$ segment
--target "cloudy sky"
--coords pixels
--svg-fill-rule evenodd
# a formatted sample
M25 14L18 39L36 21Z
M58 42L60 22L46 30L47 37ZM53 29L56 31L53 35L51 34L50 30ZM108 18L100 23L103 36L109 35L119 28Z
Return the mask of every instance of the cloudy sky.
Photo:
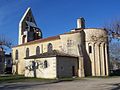
M0 0L0 35L4 35L8 38L13 41L14 45L17 45L18 39L18 25L21 18L24 13L28 7L31 7L33 14L36 20L37 24L41 29L43 33L44 38L45 37L57 35L62 33L70 31L70 29L75 28L76 26L76 19L80 17L84 17L86 21L86 27L89 28L99 28L104 26L104 25L112 20L119 18L120 18L120 0Z

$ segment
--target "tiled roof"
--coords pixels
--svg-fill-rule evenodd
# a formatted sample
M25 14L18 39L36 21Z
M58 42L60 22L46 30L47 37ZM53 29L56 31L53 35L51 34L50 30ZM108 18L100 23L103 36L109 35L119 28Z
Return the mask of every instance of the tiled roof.
M72 57L77 58L79 56L72 55L58 51L59 50L52 50L51 52L47 52L37 55L30 56L25 58L26 59L33 59L40 58L53 57L59 56L66 57Z
M74 31L73 31L65 33L59 35L46 38L36 40L32 41L19 45L13 47L13 48L16 47L27 45L38 43L42 42L46 42L47 41L60 39L60 35L71 34L77 33L82 31L84 29L78 28L73 30L76 30Z
M13 48L16 47L27 45L33 44L37 43L44 42L52 40L60 39L59 35L57 36L49 37L47 38L39 39L32 41L19 45L13 47Z

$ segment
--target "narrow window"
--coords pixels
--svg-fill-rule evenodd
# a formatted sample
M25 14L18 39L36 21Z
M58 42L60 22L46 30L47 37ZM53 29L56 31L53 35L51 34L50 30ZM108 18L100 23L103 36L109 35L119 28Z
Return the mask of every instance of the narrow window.
M15 55L15 60L18 60L18 50L16 50Z
M29 57L29 48L27 48L26 51L26 57Z
M35 61L32 61L32 69L35 69L35 63L36 65Z
M36 55L39 55L40 53L40 47L38 45L36 48Z
M47 49L48 52L51 52L53 49L53 47L51 43L49 43Z
M48 63L45 59L44 64L44 68L47 68L48 67Z
M92 53L92 46L89 46L89 53Z
M26 36L25 34L22 38L22 43L25 43Z

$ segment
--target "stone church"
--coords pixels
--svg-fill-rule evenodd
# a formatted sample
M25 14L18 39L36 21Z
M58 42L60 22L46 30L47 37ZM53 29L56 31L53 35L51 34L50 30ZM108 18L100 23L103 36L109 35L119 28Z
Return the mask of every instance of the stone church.
M28 8L22 18L19 24L19 36L18 40L19 44L18 45L13 47L12 49L13 67L13 73L15 74L24 75L27 77L48 78L54 78L71 77L75 77L96 76L108 76L109 74L109 67L108 48L108 39L106 30L99 28L85 28L85 22L84 18L78 18L77 21L77 28L73 29L68 32L54 36L46 38L42 38L42 31L37 25L33 16L32 12L30 8Z

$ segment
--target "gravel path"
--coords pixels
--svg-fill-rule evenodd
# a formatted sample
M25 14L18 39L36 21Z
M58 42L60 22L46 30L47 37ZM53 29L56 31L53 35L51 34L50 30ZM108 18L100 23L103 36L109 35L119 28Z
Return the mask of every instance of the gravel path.
M0 90L120 90L120 77L116 77L112 78L86 78L82 80L67 81L59 82L53 82L49 83L43 82L24 82L12 83L0 84Z

